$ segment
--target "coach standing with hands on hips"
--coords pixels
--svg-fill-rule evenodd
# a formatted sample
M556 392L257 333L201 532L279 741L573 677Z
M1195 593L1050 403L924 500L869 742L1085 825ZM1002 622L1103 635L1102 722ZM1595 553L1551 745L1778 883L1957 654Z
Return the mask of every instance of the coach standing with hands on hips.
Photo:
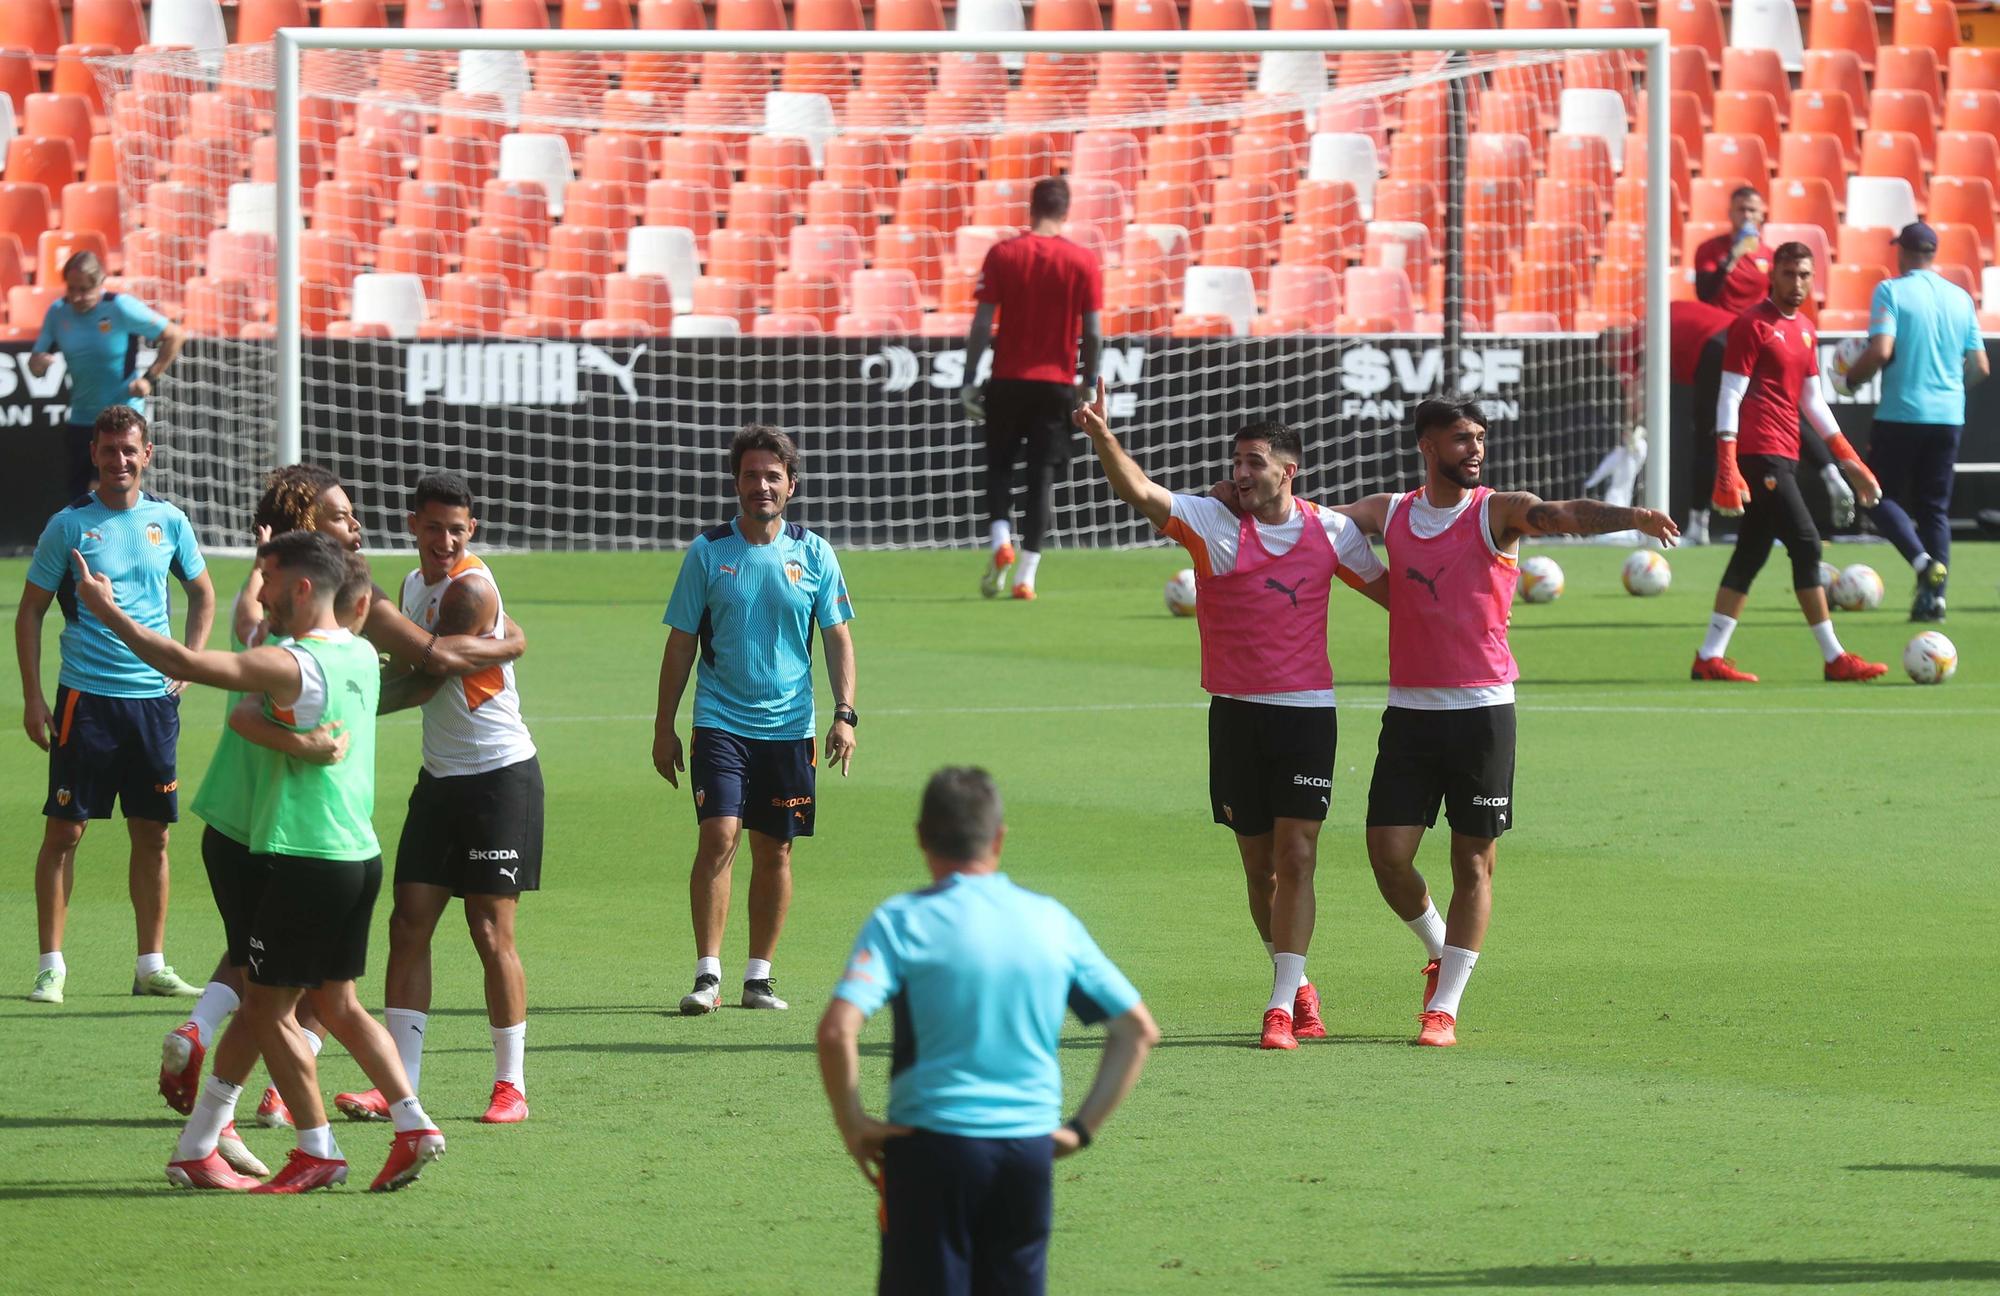
M1948 513L1965 414L1966 390L1988 377L1989 365L1971 295L1931 269L1938 247L1936 233L1922 221L1904 226L1895 241L1900 274L1877 284L1871 304L1868 348L1849 368L1845 381L1850 388L1881 372L1884 384L1871 429L1868 462L1882 486L1882 500L1868 511L1872 522L1909 562L1918 577L1911 621L1943 622L1950 533Z
M1095 253L1061 236L1071 200L1066 179L1044 178L1030 192L1030 232L994 245L986 254L975 291L978 303L966 345L964 407L973 420L984 422L990 560L981 582L981 594L994 598L1010 583L1013 599L1032 600L1042 548L1052 521L1054 477L1069 462L1073 440L1071 412L1094 393L1101 344L1102 272ZM1018 559L1011 526L1015 458L1026 457L1028 488ZM989 384L978 384L979 366L991 339L997 309L1001 323Z
M961 766L936 772L925 787L916 832L933 884L881 904L863 929L817 1031L823 1081L846 1149L883 1194L880 1292L885 1296L969 1296L972 1292L1035 1296L1046 1288L1046 1252L1052 1225L1052 1161L1086 1148L1138 1079L1158 1031L1133 985L1106 959L1079 920L1058 901L1020 888L997 869L1006 835L1000 794L986 770ZM1065 1012L1072 1009L1088 1024L1105 1022L1108 1037L1093 1084L1073 1117L1064 1123L1058 1046ZM888 1122L867 1117L859 1093L858 1036L864 1020L886 1004L895 1005Z
M95 472L92 454L95 419L106 408L124 403L143 414L156 382L177 357L185 341L181 328L127 293L103 291L104 267L94 252L80 252L67 259L63 271L66 292L49 307L28 363L30 374L39 378L47 372L57 351L65 357L71 384L64 447L68 474L66 498L77 498L89 489ZM140 340L154 341L158 353L143 374L136 370Z

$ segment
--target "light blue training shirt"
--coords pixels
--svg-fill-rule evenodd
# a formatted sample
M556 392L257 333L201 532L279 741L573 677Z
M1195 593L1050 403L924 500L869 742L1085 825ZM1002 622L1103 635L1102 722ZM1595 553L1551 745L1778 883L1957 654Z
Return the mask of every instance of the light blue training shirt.
M128 293L106 291L93 309L80 315L61 297L50 305L34 348L37 353L62 353L70 381L70 401L67 421L71 426L89 427L105 408L121 403L144 412L145 399L126 390L137 373L137 358L142 340L157 340L170 321Z
M1923 424L1962 425L1965 417L1964 354L1984 347L1973 300L1963 289L1931 270L1918 270L1878 282L1872 298L1869 333L1896 339L1891 363L1882 370L1882 396L1875 415L1876 419Z

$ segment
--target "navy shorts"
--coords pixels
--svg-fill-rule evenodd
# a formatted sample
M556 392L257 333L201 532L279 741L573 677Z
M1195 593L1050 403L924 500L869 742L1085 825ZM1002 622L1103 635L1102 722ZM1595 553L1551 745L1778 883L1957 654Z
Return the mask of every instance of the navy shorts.
M813 834L816 779L816 745L814 739L766 740L746 738L718 729L697 727L693 732L689 766L691 787L699 821L720 817L740 818L745 827L782 841Z
M1046 1289L1046 1254L1052 1223L1052 1139L1047 1136L1015 1139L968 1138L920 1130L884 1143L882 1187L885 1220L878 1287L879 1296L969 1296L973 1293L1037 1296Z
M50 750L48 790L43 815L75 821L110 818L116 802L127 817L170 823L178 821L176 758L179 729L178 697L116 698L83 693L64 686L58 689L55 705L56 739Z

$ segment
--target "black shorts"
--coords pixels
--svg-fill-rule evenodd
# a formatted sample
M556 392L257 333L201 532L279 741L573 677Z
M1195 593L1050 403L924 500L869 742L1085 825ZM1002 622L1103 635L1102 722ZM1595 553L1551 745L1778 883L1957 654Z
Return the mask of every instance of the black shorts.
M74 499L88 492L97 475L94 459L95 427L94 422L90 424L64 424L63 441L67 498Z
M1792 564L1795 590L1807 590L1819 585L1820 537L1797 480L1798 460L1770 455L1744 455L1738 465L1751 493L1739 525L1737 541L1720 583L1722 587L1744 594L1769 557L1773 541L1783 543Z
M1473 838L1498 838L1513 824L1512 790L1515 764L1516 714L1512 703L1462 710L1421 710L1391 706L1385 709L1368 801L1368 827L1435 826L1441 801L1452 831Z
M994 461L1009 464L1024 453L1029 465L1066 466L1070 461L1078 433L1070 419L1075 408L1075 393L1072 384L993 378L986 386L986 438Z
M885 1221L877 1292L882 1296L970 1296L974 1293L1040 1294L1046 1289L1046 1251L1052 1223L1052 1138L996 1139L960 1137L921 1129L884 1143L882 1190Z
M179 697L117 698L84 693L64 686L57 690L55 705L56 738L50 749L48 788L43 815L75 821L109 818L116 802L127 817L170 823L178 821L176 758L179 729Z
M252 864L266 869L265 885L245 943L249 980L259 985L316 988L329 981L358 980L365 968L371 921L383 874L380 856L361 861L339 861L283 855L255 855Z
M689 763L690 783L699 822L718 817L740 818L745 827L783 841L813 835L816 785L816 744L814 739L766 740L746 738L715 728L694 729Z
M246 967L251 927L260 906L269 874L268 857L254 857L248 846L209 826L205 830L201 842L202 858L213 896L225 930L226 960L231 967Z
M1241 836L1259 836L1272 830L1276 817L1323 821L1328 815L1337 741L1337 721L1335 708L1282 706L1214 696L1209 709L1209 781L1214 822L1230 827Z
M446 888L459 898L469 894L507 896L538 889L543 850L544 786L537 757L478 774L438 778L421 769L410 800L397 851L394 885L420 884Z

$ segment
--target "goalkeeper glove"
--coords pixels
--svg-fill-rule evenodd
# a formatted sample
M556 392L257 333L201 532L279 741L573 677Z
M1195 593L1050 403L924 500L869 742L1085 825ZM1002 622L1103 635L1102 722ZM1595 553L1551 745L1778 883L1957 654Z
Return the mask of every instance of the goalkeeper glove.
M1749 489L1738 467L1736 441L1732 438L1718 438L1716 472L1712 501L1715 511L1722 516L1741 516L1750 499Z
M962 405L969 417L976 422L984 422L986 418L986 404L984 385L968 384L962 394Z
M1845 436L1837 433L1825 442L1836 461L1836 465L1852 487L1862 506L1871 508L1881 502L1882 494L1878 480L1853 448Z
M1852 525L1856 518L1856 502L1854 493L1848 486L1837 465L1829 464L1822 471L1829 497L1831 520L1836 527L1844 528Z

